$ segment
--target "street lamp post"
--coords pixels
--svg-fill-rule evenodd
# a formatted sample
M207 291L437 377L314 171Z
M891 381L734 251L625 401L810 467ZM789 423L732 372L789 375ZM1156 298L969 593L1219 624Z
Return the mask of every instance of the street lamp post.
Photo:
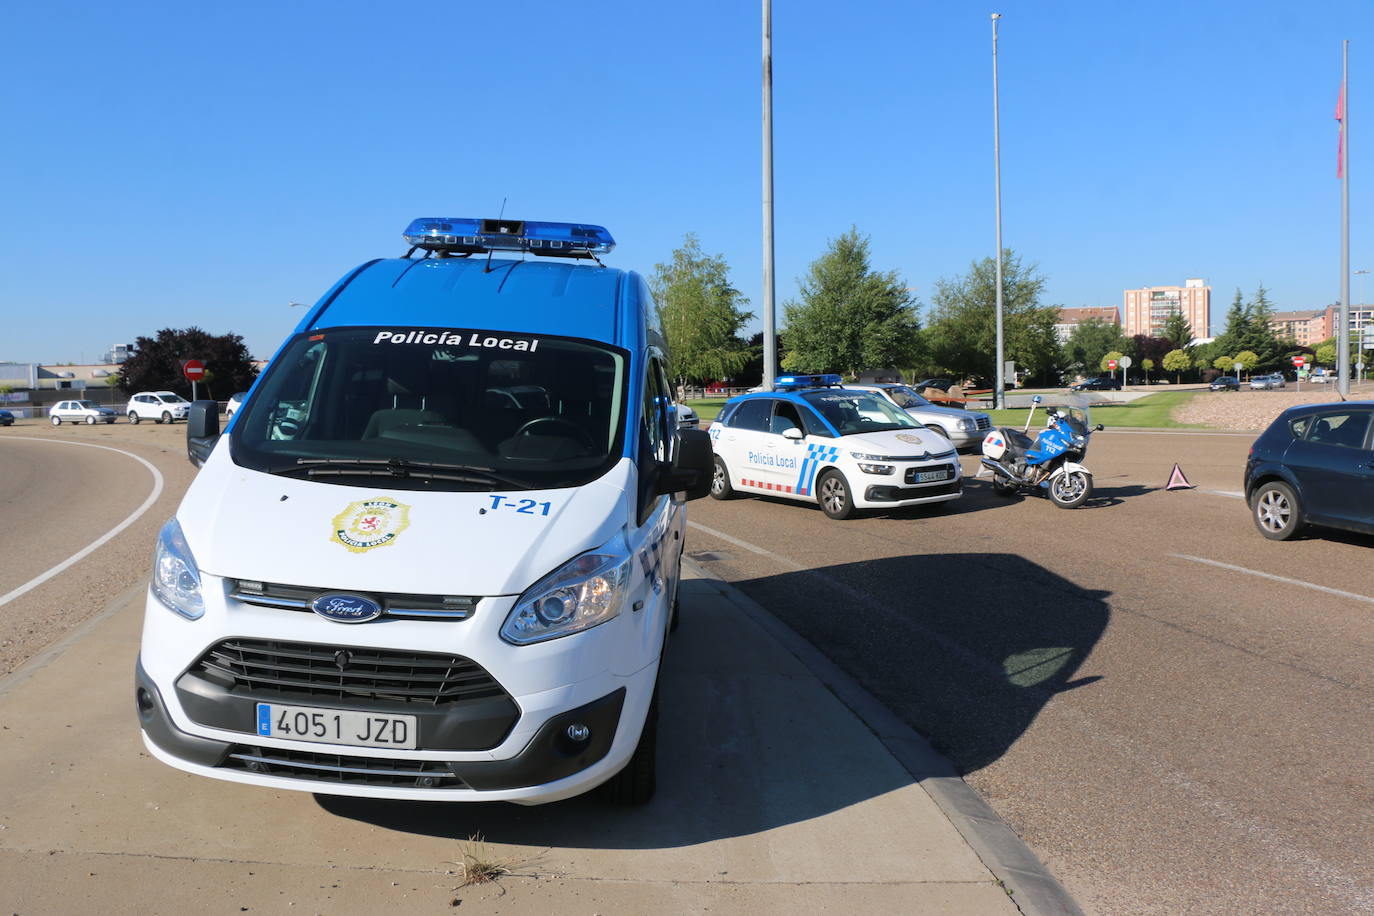
M999 409L1005 407L1003 300L1003 258L1000 180L1000 139L997 55L998 21L1001 17L1001 13L992 13L991 17L992 23L992 45L994 124L994 171L996 226L995 291L995 379L994 406Z
M765 390L772 390L777 357L775 321L773 166L771 0L762 0L762 148L763 288L763 353L764 359L762 383Z

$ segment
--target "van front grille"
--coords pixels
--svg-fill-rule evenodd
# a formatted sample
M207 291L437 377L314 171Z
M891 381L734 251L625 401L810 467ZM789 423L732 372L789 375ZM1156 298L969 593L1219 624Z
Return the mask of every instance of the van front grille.
M307 751L234 745L220 766L259 774L314 781L361 785L434 789L462 789L467 787L444 763L435 761L364 757Z
M384 700L437 706L470 700L508 696L487 671L469 659L454 655L239 638L223 640L205 652L190 671L232 689L269 690L283 696L313 699Z

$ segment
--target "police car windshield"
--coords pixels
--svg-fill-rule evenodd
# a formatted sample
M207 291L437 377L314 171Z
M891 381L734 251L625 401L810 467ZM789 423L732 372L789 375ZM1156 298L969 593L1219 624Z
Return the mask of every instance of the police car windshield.
M623 351L587 341L479 329L473 328L335 328L298 335L272 362L253 398L241 406L231 432L231 453L235 463L271 473L323 479L332 484L419 489L537 489L576 486L602 476L620 457L628 359Z
M885 389L897 405L903 408L912 408L933 406L930 402L918 394L913 389L903 386L897 386Z
M876 393L839 389L822 389L802 393L802 397L818 411L838 431L841 436L910 428L922 428L920 423Z

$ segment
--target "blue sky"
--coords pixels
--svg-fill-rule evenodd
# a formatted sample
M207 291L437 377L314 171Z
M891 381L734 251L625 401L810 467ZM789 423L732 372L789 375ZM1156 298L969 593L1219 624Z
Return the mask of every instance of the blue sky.
M404 253L401 231L414 216L496 216L505 197L507 217L600 222L620 242L609 263L648 272L691 232L731 263L736 284L761 311L759 9L757 1L442 4L53 2L8 9L0 49L9 130L0 162L6 197L0 236L0 360L93 362L107 346L170 326L242 333L255 355L268 357L301 314L288 301L311 302L360 261ZM1352 269L1374 266L1374 161L1361 139L1374 133L1374 18L1367 2L1160 2L1142 5L996 0L993 4L774 0L778 311L827 242L853 225L871 237L874 267L898 271L926 304L936 281L993 252L990 12L1002 12L1000 44L1004 241L1047 276L1046 305L1119 305L1122 289L1206 277L1214 288L1214 324L1236 289L1266 285L1279 309L1319 307L1339 298L1339 183L1334 177L1341 38L1352 39Z

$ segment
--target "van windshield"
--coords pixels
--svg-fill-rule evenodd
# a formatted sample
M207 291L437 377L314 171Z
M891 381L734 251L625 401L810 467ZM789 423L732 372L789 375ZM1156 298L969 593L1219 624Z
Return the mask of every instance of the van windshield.
M577 486L603 475L622 455L628 355L623 351L590 341L477 329L375 327L330 329L297 335L271 363L253 397L236 416L231 435L231 454L235 463L261 471L354 486L445 490L538 489Z

